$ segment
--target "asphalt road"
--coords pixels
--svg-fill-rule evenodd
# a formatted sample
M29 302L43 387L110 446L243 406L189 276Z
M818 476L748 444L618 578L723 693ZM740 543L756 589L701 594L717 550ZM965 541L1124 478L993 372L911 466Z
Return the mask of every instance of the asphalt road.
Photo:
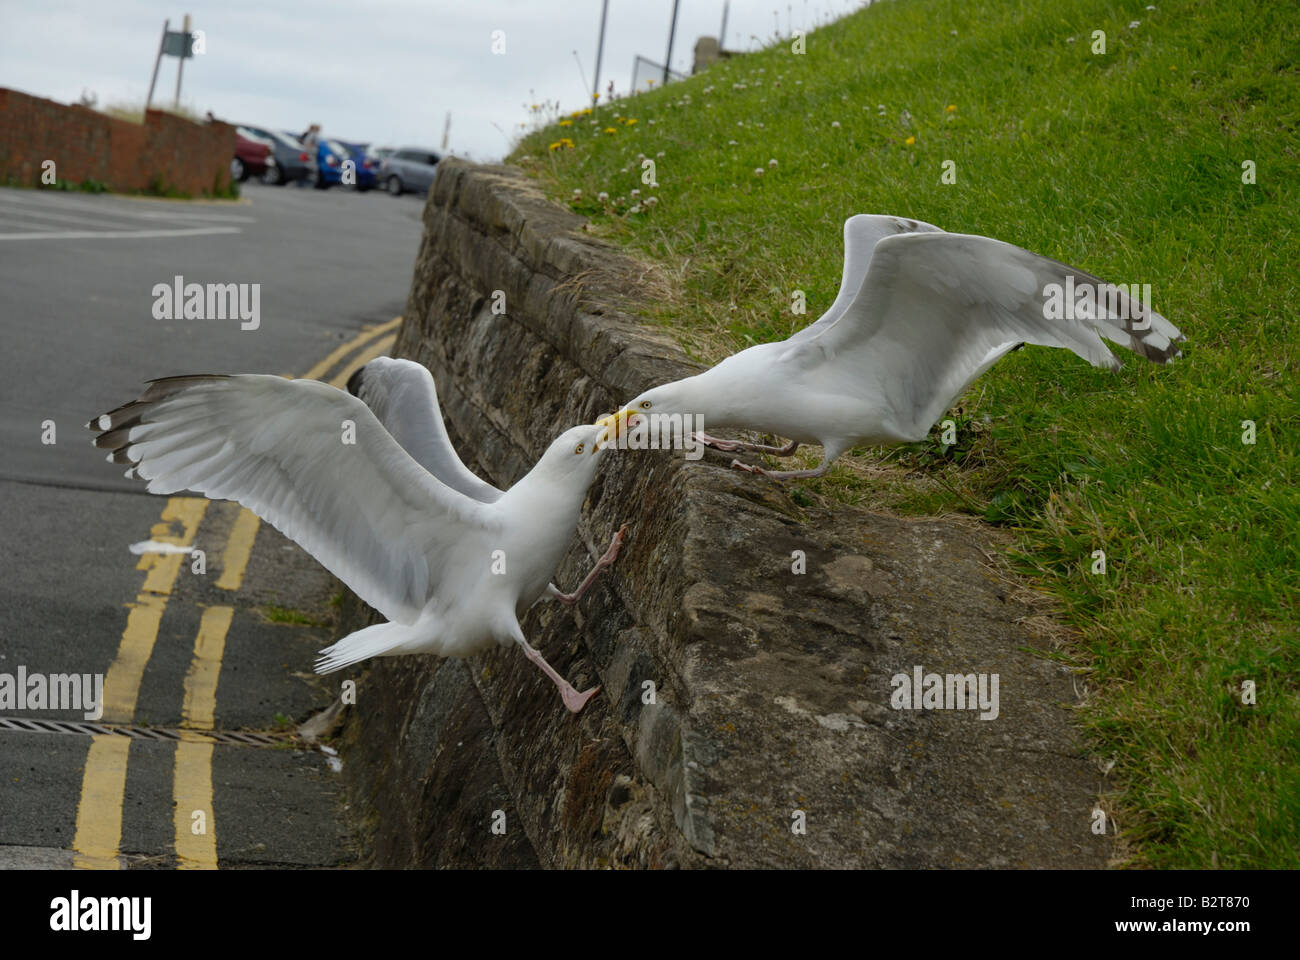
M386 350L405 300L420 236L421 198L250 185L241 203L195 203L23 190L0 189L0 435L6 454L0 464L4 549L0 551L0 865L115 867L322 865L346 863L354 856L337 774L325 753L288 742L286 732L338 697L337 687L310 674L314 653L324 642L333 580L299 549L234 504L151 496L90 446L86 420L135 397L148 378L194 372L251 372L339 379L370 355ZM19 667L32 674L104 674L104 716L94 725L57 732L45 721L85 721L81 709L18 709L3 699L7 674L16 685ZM156 285L174 286L177 275L187 284L246 284L246 305L257 283L257 326L238 317L160 319ZM196 573L193 555L130 554L128 545L151 539L203 550L207 569ZM267 733L268 746L229 742L230 730Z

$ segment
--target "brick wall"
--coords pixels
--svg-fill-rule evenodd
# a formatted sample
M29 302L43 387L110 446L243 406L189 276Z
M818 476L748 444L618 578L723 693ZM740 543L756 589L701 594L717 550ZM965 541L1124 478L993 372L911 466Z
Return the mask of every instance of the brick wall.
M229 164L234 152L234 127L223 122L195 123L159 110L149 110L143 124L120 120L79 105L70 106L0 87L0 180L11 178L25 185L39 185L44 160L54 160L57 179L78 182L93 178L123 192L151 190L158 186L195 197L229 189Z

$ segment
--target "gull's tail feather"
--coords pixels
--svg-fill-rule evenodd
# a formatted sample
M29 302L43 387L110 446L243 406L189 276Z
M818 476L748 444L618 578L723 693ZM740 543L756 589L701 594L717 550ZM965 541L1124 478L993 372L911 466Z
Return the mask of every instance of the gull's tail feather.
M427 640L429 636L428 628L417 629L410 625L389 622L370 626L354 632L321 651L315 667L317 673L329 673L373 657L413 652L409 647L414 641Z

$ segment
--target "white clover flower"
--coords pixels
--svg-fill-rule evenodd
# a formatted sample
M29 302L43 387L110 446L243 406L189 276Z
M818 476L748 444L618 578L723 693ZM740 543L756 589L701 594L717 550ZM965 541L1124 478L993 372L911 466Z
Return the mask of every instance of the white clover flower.
M832 121L831 126L833 128L839 128L842 126L841 125L839 121Z
M1128 29L1135 29L1140 26L1140 21L1134 21L1129 22Z
M659 158L663 158L665 155L665 151L661 151L663 150L657 152L656 157Z
M641 192L638 187L631 190L629 195L634 198L639 197Z
M582 195L582 190L576 187L573 191L573 198L580 198Z
M648 208L652 208L658 203L658 199L654 196L650 196L644 201L644 205Z
M763 176L764 172L763 168L759 167L760 168L755 168L753 172L754 176L759 177Z
M599 202L604 203L608 202L609 197L608 192L602 191L598 193L597 198Z
M738 145L738 142L733 139L728 141L728 144L732 146Z
M774 168L778 166L778 162L776 158L771 158L768 162L768 167Z
M642 207L640 202L629 208L629 213L633 214L638 213L642 211Z

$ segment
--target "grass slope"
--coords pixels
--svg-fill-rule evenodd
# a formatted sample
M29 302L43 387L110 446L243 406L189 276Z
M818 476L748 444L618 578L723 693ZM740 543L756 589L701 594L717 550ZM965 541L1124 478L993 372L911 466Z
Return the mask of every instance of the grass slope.
M1300 65L1295 5L1216 0L1145 3L1092 0L890 0L810 34L801 56L786 41L653 93L602 105L526 138L511 158L539 174L550 190L642 257L662 264L674 293L655 313L697 356L712 361L750 343L783 337L822 313L838 289L842 220L857 212L893 213L1010 241L1116 282L1151 282L1155 307L1188 334L1186 357L1165 369L1116 348L1127 367L1118 375L1094 369L1065 351L1030 348L1011 355L975 384L956 415L960 442L891 454L865 450L807 489L809 495L878 503L882 457L906 468L907 482L887 481L895 509L974 512L1016 531L1018 566L1058 600L1074 632L1061 654L1087 671L1090 700L1082 716L1099 762L1110 763L1121 792L1108 800L1136 865L1167 867L1300 867L1300 698L1297 693L1297 598L1300 564L1296 383ZM641 183L641 154L656 161L656 188ZM792 313L794 290L807 292L807 315ZM1092 573L1094 550L1105 550L1106 573ZM1106 32L1106 53L1093 53L1095 29ZM1246 680L1256 683L1256 704L1242 703ZM1242 183L1246 160L1254 161L1257 183ZM1243 443L1246 419L1255 423L1254 444ZM955 184L940 176L954 162Z

